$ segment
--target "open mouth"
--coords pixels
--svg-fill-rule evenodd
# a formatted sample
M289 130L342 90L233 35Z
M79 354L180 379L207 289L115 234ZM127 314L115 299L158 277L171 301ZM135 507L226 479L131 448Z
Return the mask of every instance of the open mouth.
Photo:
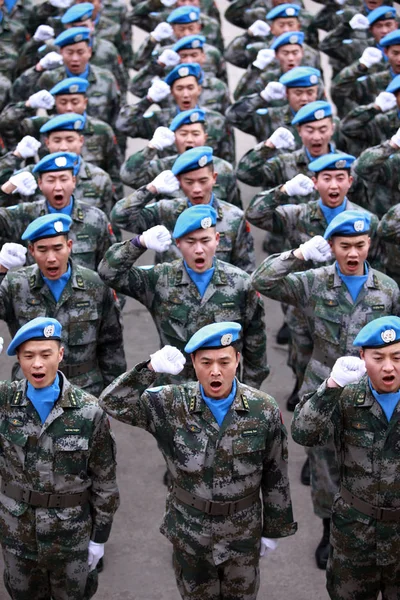
M359 261L357 260L348 260L346 263L347 269L350 271L355 271L358 269L359 265Z
M197 268L203 268L205 264L205 259L203 258L199 258L195 259L195 264Z
M185 147L185 151L189 150L194 148L194 146L192 145L188 145Z
M64 195L62 194L55 194L53 197L55 202L59 203L63 201L64 197Z
M46 268L47 276L50 278L57 277L59 271L59 267L48 267Z
M186 110L191 108L191 101L189 100L184 100L183 102L182 100L182 105L184 110Z
M215 381L210 383L210 387L211 387L213 391L217 391L222 388L222 383L218 381Z
M36 373L31 375L36 382L40 382L44 380L45 374L41 373Z
M311 154L314 156L318 155L321 153L322 149L322 144L312 144L311 147Z

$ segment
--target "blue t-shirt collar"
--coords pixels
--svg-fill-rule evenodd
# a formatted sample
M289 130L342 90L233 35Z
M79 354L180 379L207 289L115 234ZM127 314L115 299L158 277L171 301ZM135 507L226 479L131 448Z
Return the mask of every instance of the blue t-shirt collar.
M52 384L44 388L34 388L28 381L26 394L38 413L43 424L46 420L60 394L60 389L59 374L57 373L56 377Z
M48 211L50 214L61 213L70 216L72 215L73 207L73 196L71 196L70 201L68 205L61 209L57 209L51 206L47 200L47 205Z
M394 411L400 399L400 389L396 392L386 393L378 393L373 387L370 379L368 378L370 389L374 397L380 405L386 416L388 421L390 421Z
M214 262L211 268L201 273L196 272L187 265L186 261L183 261L187 272L190 278L196 286L198 290L201 297L203 297L208 286L213 276L215 268Z
M322 199L320 198L319 197L318 204L329 226L330 223L333 219L335 217L346 209L347 199L347 197L345 197L341 205L338 206L334 208L331 208L323 204Z
M75 74L70 71L65 65L64 67L68 78L69 77L78 77L86 79L88 79L89 73L89 65L88 63L84 71L80 74Z
M68 282L71 276L71 267L69 263L68 266L67 271L59 278L55 280L51 280L47 278L42 274L43 279L46 284L47 285L56 301L58 302L64 289Z
M340 270L338 263L336 261L335 266L338 274L340 278L345 284L352 298L353 302L355 302L361 290L368 278L368 266L366 262L364 262L364 275L359 276L355 275L351 275L347 276L343 274Z
M236 380L234 378L231 392L226 398L222 399L216 399L210 398L204 394L204 390L202 385L200 383L200 391L203 399L206 404L212 413L217 422L219 426L221 426L228 411L234 400L236 394L237 386Z

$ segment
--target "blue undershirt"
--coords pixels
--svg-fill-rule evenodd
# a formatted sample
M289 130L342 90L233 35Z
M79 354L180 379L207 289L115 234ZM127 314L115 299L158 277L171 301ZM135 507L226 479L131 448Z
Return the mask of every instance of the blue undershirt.
M346 205L347 201L347 199L345 196L343 203L337 207L335 208L331 208L323 204L321 198L319 198L318 203L319 206L328 224L333 220L333 218L345 210Z
M214 198L214 193L212 193L210 199L210 200L207 204L211 206L213 206ZM194 206L187 197L187 202L189 207L190 207Z
M221 426L227 413L229 409L232 404L236 394L237 384L234 378L231 392L226 398L222 399L218 399L210 398L205 395L204 390L200 383L200 389L202 397L204 401L212 413L219 426Z
M72 73L65 65L65 72L66 70L67 77L78 77L86 79L88 79L89 71L89 65L87 65L86 69L80 74L76 74Z
M70 201L68 205L61 209L57 209L53 207L47 201L47 206L49 214L60 213L70 216L72 215L73 207L73 198L71 195Z
M347 276L342 274L339 267L338 263L336 261L335 266L338 274L340 278L345 284L354 302L356 301L359 294L362 288L368 277L368 267L366 263L364 263L364 268L365 274L361 276L353 275Z
M17 0L5 0L4 3L4 4L6 8L8 13L10 13L16 4L17 2Z
M42 274L43 279L49 288L57 303L61 295L71 276L71 268L68 263L68 268L66 272L60 278L56 280L51 280L47 278Z
M188 267L186 261L183 261L188 274L190 278L196 286L202 298L211 280L215 270L215 266L214 265L209 269L204 272L199 273Z
M27 388L27 396L35 408L39 415L42 423L43 424L46 420L60 394L59 376L58 373L52 385L42 388L34 388L28 381Z
M372 386L370 379L368 379L370 388L373 395L377 401L380 405L386 416L389 422L397 405L400 399L400 390L396 392L388 393L378 393Z

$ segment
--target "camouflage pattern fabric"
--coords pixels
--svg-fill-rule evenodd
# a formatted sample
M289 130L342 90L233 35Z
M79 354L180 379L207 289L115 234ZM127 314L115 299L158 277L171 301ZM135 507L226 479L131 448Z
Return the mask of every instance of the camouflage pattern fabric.
M229 3L228 7L225 12L224 16L226 20L240 28L247 28L251 25L258 19L265 19L264 15L274 7L272 0L234 0ZM292 3L303 7L303 3L302 0L296 0Z
M349 150L354 155L359 156L362 152L371 147L390 139L397 131L400 126L400 121L397 108L384 113L373 104L363 106L359 106L350 111L341 122L341 132L345 136Z
M131 1L133 8L130 18L130 22L144 30L150 32L155 29L158 23L166 21L169 15L175 7L168 9L158 0L144 0L141 2L135 2ZM201 0L201 12L203 27L202 34L207 37L207 21L203 22L203 16L208 16L212 18L212 23L214 28L216 27L215 20L219 25L221 20L219 11L214 0Z
M387 274L391 277L400 285L400 230L399 226L400 222L400 204L396 204L395 206L391 207L381 220L378 227L378 234L381 244L384 263Z

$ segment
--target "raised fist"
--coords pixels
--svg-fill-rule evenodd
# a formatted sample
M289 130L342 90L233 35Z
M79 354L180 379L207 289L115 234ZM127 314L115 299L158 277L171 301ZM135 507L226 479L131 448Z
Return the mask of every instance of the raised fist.
M369 68L378 63L382 60L383 55L381 51L377 48L373 47L367 47L363 52L361 58L360 56L359 62L365 66L365 67Z
M37 187L37 183L35 177L28 171L21 171L11 177L8 182L16 187L11 193L19 193L27 196L32 195L35 191Z
M59 67L63 65L63 57L58 53L54 51L52 51L44 56L44 57L40 59L39 63L44 70L51 70Z
M140 237L141 244L143 242L147 249L153 250L157 252L163 252L167 250L170 246L172 242L171 235L167 228L163 225L157 225L144 232Z
M32 157L36 154L41 145L41 144L38 140L31 136L28 135L23 137L21 141L17 144L16 148L16 152L24 159Z
M303 244L301 244L299 248L303 256L305 261L311 260L315 262L325 262L330 260L332 256L331 248L327 240L326 240L321 236L318 235L310 239Z
M171 194L179 190L180 185L178 180L172 172L171 170L165 170L158 175L149 185L154 186L159 194Z
M257 20L249 27L248 31L252 36L259 37L265 37L269 35L271 30L270 26L264 21L262 20Z
M169 95L171 91L170 86L165 82L156 78L152 84L148 91L147 96L150 100L156 103L161 101Z
M5 243L2 247L0 254L0 265L7 269L18 268L22 267L26 261L26 257L27 249L23 246L19 244L15 243Z
M295 140L294 136L291 131L283 127L279 127L276 131L275 130L268 140L276 149L284 149L295 150Z
M337 359L332 369L330 377L334 380L336 384L342 387L353 383L357 383L363 376L366 372L365 362L358 357L348 356Z
M275 58L275 50L271 49L263 49L258 52L258 53L255 61L253 61L253 65L257 68L261 70L264 70Z
M34 109L41 108L48 110L54 108L55 100L53 96L49 91L45 90L40 90L30 96L27 102L28 106Z
M158 42L160 42L173 36L173 30L170 24L166 22L163 22L158 24L154 30L150 34L152 38Z
M158 373L165 373L175 375L179 374L183 370L186 360L183 354L176 348L169 345L167 345L150 356L151 360L151 365L154 371Z
M175 141L175 135L173 131L166 127L160 126L155 131L152 138L149 143L150 146L160 151L173 145Z
M295 195L304 196L311 194L314 189L314 185L311 179L307 176L302 174L298 174L293 178L285 183L284 185L287 195L291 196Z

